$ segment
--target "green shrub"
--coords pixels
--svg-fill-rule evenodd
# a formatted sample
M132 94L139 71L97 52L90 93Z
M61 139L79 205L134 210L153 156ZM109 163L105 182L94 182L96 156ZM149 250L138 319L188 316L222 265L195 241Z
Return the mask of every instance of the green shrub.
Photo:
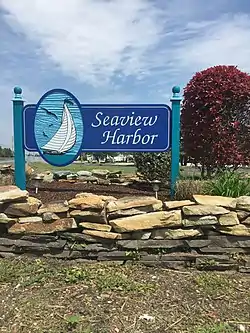
M207 190L208 194L221 196L232 197L236 198L237 197L241 196L250 195L250 178L246 178L246 176L237 172L227 170L219 173L217 175L214 179L208 182L207 186Z
M164 184L168 183L170 179L171 160L171 156L170 153L135 153L134 155L134 159L137 170L144 178L146 180L150 181L155 180L159 180Z

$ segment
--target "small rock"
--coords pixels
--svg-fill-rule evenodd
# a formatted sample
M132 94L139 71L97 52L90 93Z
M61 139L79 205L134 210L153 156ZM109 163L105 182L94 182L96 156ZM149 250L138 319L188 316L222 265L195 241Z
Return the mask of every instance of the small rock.
M219 206L205 205L193 205L189 206L186 206L182 209L184 214L188 216L197 216L216 215L220 215L229 213L229 211L228 210L224 208Z
M111 197L104 196L100 196L89 193L82 193L80 194L79 194L73 199L69 201L69 207L73 209L87 210L92 209L101 210L103 209L106 202Z
M6 214L2 213L0 213L0 224L14 223L18 220L11 218L9 218Z
M82 182L90 183L95 184L98 182L98 178L96 177L92 177L94 176L89 177L79 176L79 180Z
M245 225L241 224L234 226L222 227L219 229L218 230L222 233L230 235L239 236L250 236L250 226Z
M79 177L77 176L79 175L72 173L66 176L67 180L75 180Z
M69 210L69 206L67 201L56 201L58 202L47 203L49 204L44 204L39 208L38 213L40 215L47 212L54 213L60 213L67 212Z
M126 181L120 184L123 186L129 186L133 184L133 182Z
M106 232L110 232L111 230L111 226L106 224L91 223L85 222L83 222L79 224L82 227L88 229L97 230Z
M241 273L250 274L250 267L248 266L240 266L239 269L240 274Z
M7 229L10 234L49 234L60 231L64 231L72 229L76 229L78 227L74 219L72 218L64 218L66 219L62 219L49 223L38 222L32 223L16 223Z
M46 212L42 214L42 220L45 222L49 222L54 221L60 219L59 216L54 213L50 212Z
M236 212L237 212L238 219L241 221L245 219L250 216L250 212L245 211L241 211L237 210Z
M29 197L26 202L18 203L10 203L4 211L7 215L15 216L19 217L23 217L31 215L35 215L38 211L38 210L42 203L41 202L41 201L36 198L32 197Z
M104 210L95 211L85 210L74 210L70 212L70 216L76 219L77 221L82 222L90 222L99 223L103 223L107 224L107 219Z
M242 196L237 199L237 201L236 208L240 210L242 210L250 212L250 196ZM0 200L1 202L1 198Z
M183 222L183 226L187 227L194 226L199 226L214 225L218 223L216 216L201 216L203 217L197 216L190 216L189 218L185 219L183 219L182 224Z
M164 211L159 211L161 212L157 212L140 215L122 218L110 221L110 225L114 228L115 231L120 233L148 229L168 227L177 226L182 226L181 217L181 211L172 211L168 212Z
M12 165L10 164L1 164L0 167L0 173L4 174L8 174L12 172Z
M126 217L130 216L139 215L152 212L160 211L162 207L162 203L158 203L150 205L141 207L126 209L115 211L108 214L108 218L109 220L114 219L121 217Z
M71 174L71 171L66 170L64 171L57 171L53 173L54 177L54 179L58 180L61 179L67 179L67 175Z
M111 184L123 184L125 181L125 179L123 178L110 178L109 180Z
M59 234L61 239L65 239L71 242L84 243L88 242L89 243L95 243L101 240L96 237L88 235L82 234L84 233L63 232ZM111 242L108 240L104 242Z
M131 234L131 239L136 240L145 240L150 239L151 235L151 234L150 230L149 232L141 231L136 231Z
M128 236L120 234L121 233L107 232L100 231L94 230L85 230L84 229L83 234L96 237L107 239L114 239L112 240L119 239L124 239L128 238Z
M246 225L250 225L250 217L246 218L246 219L241 222Z
M19 223L38 223L43 221L41 217L37 216L32 216L34 217L20 217L18 220Z
M239 324L238 328L240 332L245 333L246 332L246 328L245 325L241 324Z
M236 200L235 198L219 196L200 195L193 195L193 197L196 203L200 205L219 206L227 208L235 209L236 207Z
M238 225L240 223L236 212L231 212L220 216L218 219L219 224L223 226L229 226Z
M190 238L198 236L202 236L203 234L200 230L196 229L172 229L174 230L168 229L164 229L160 230L153 230L151 238L154 239L179 239Z
M99 178L106 179L110 172L109 170L95 169L93 169L92 172L93 176L95 176Z
M32 176L32 180L39 180L39 181L44 179L44 177L46 173L45 174L43 173L37 173Z
M120 178L122 174L122 171L114 171L110 172L107 176L108 178L113 179Z
M11 202L15 202L27 200L29 195L27 191L25 189L24 191L19 189L17 186L9 185L11 186L0 186L0 202L2 203Z
M25 166L25 171L26 175L30 177L34 172L34 170L27 162Z
M164 202L164 207L168 210L174 209L181 208L185 206L194 205L195 203L189 200L183 200L181 201L170 201Z
M97 181L97 184L100 185L110 185L110 180L106 179L100 179L100 177Z
M43 182L48 183L49 183L53 182L54 178L54 177L53 173L49 172L45 174L43 178Z
M110 261L114 262L119 261L127 261L128 259L128 253L125 251L109 251L105 250L103 251L98 253L98 257L97 260L100 261Z
M134 250L161 249L182 249L186 248L185 241L181 240L156 240L151 239L147 240L119 240L117 241L119 246L123 249Z
M107 205L107 212L109 213L117 211L132 209L137 208L137 209L141 209L141 207L145 207L148 206L149 208L152 207L152 210L158 210L162 208L162 202L154 197L141 197L135 196L137 197L125 197L114 201L110 201Z
M83 170L79 171L78 170L77 175L80 177L91 177L92 176L92 172Z
M91 196L94 197L98 197L102 200L105 201L118 200L115 197L111 196L102 195L98 195L91 193L86 192L82 192L82 193L75 194L77 195L74 197L79 198L87 197Z

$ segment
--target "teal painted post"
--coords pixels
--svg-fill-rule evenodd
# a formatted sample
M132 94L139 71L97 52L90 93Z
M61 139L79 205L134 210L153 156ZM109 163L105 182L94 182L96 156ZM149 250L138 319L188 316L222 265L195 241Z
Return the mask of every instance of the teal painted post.
M25 191L26 187L25 163L24 137L23 124L23 110L24 102L22 98L22 90L19 86L14 88L13 111L13 115L14 137L14 152L15 174L15 182L16 186Z
M181 99L182 99L179 94L180 94L180 87L175 85L172 89L173 95L171 99L172 106L171 137L171 197L173 200L175 193L175 188L176 182L179 176L180 154L180 107Z

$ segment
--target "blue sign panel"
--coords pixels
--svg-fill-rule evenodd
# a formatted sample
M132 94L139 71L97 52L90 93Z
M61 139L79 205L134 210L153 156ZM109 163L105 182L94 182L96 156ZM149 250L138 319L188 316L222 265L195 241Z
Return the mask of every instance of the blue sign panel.
M80 105L76 98L68 92L63 90L54 90L45 94L40 100L37 105L26 105L24 109L24 141L25 149L32 151L38 151L44 159L51 164L58 165L68 164L72 162L80 152L161 152L168 151L170 147L171 110L169 106L160 104L156 105Z
M59 89L48 92L41 98L36 107L34 121L32 128L34 135L37 149L42 158L52 165L66 165L72 163L81 151L82 142L84 133L82 113L80 104L74 96L68 92Z

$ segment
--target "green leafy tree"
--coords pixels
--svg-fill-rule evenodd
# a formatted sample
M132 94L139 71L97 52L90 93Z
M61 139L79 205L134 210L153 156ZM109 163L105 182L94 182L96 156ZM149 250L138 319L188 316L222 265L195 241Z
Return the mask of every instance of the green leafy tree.
M141 173L144 178L145 179L149 181L155 180L159 180L164 184L168 183L170 178L171 158L171 157L170 153L135 153L134 155L134 159L136 167L139 173Z

